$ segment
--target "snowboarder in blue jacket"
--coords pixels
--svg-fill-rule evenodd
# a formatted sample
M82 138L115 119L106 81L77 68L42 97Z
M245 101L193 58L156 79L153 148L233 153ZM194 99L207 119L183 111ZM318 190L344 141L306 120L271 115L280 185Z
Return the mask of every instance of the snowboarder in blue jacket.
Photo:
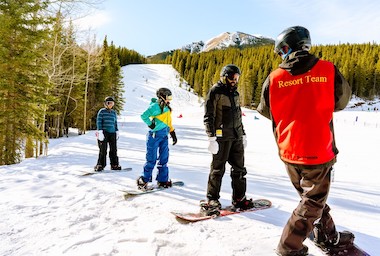
M176 134L172 125L171 108L169 104L172 98L172 94L170 90L166 88L161 88L156 91L157 98L153 98L148 108L141 116L142 120L147 124L150 129L147 135L146 148L147 146L146 155L146 161L142 176L137 179L137 185L139 189L146 189L148 182L152 182L152 173L158 159L157 168L158 170L156 179L159 187L171 187L171 181L169 178L169 170L167 165L169 156L168 138L168 134L171 134L174 146L177 142Z
M121 170L121 166L119 164L119 160L117 154L117 143L118 133L117 116L116 111L112 109L115 103L114 98L112 97L106 97L104 101L104 108L99 109L97 116L97 137L99 149L99 155L97 163L94 170L98 172L102 171L106 165L107 148L109 143L110 148L109 155L111 167L112 170Z

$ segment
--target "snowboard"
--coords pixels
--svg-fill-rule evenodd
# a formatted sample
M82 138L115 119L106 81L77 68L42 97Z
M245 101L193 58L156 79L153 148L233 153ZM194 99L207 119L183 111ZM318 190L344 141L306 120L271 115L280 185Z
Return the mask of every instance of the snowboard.
M147 188L148 189L142 190L121 190L124 194L124 198L127 199L137 196L146 194L153 193L167 189L169 188L159 187L156 185L152 185ZM184 182L182 181L173 181L172 183L172 187L177 186L184 186Z
M114 173L121 172L132 171L132 168L130 167L125 167L127 168L123 168L120 170L104 170L100 172L97 172L93 170L91 171L86 171L82 173L81 172L81 176L88 176L96 174L109 173Z
M257 200L253 200L254 206L255 207L245 210L239 210L234 208L234 206L229 206L221 209L219 215L205 216L203 216L199 213L195 213L181 212L175 211L171 212L176 218L177 220L185 222L194 222L212 219L226 216L230 215L243 213L246 212L252 212L265 209L270 208L272 204L270 200L266 199L255 199Z
M346 249L343 251L336 252L336 251L333 252L325 250L314 243L314 234L312 231L311 234L310 233L309 238L313 243L316 247L324 253L324 255L331 256L370 256L370 254L369 254L362 249L356 245L354 244L352 248Z

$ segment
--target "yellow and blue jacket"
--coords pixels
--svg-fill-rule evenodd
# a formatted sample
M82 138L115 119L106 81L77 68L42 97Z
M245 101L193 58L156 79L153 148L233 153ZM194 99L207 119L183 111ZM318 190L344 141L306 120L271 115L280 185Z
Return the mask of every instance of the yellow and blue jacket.
M172 120L170 108L165 105L162 109L160 106L157 99L156 98L152 98L150 105L146 111L141 114L141 118L149 127L154 121L155 125L155 126L153 130L152 128L152 133L163 129L169 127L169 132L172 132L174 129L172 125Z

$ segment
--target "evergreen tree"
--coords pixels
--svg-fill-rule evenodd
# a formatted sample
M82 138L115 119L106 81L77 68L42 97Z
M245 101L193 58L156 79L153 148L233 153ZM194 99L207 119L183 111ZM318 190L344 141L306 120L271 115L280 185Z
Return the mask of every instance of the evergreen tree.
M215 83L219 78L219 70L226 64L234 64L238 66L242 69L242 73L239 84L239 90L244 106L255 106L259 103L261 94L261 88L267 76L281 63L281 59L273 53L273 46L269 45L257 47L248 47L243 49L229 48L221 50L192 54L186 51L175 51L172 56L166 58L166 63L170 63L190 85L194 90L194 92L205 97L210 87L210 82ZM312 46L311 53L322 59L330 61L336 65L353 88L353 93L359 97L370 98L380 95L379 59L380 49L377 44L342 44L344 45Z
M83 112L83 125L79 127L84 133L89 129L94 129L93 122L93 118L96 114L98 110L98 106L100 102L103 102L104 98L100 100L99 91L103 90L103 85L100 77L101 71L100 73L102 58L98 58L102 50L96 45L95 35L91 41L90 37L89 37L85 46L86 56L86 70L84 92L84 99L82 104Z
M46 67L46 62L43 58L44 54L41 50L41 44L47 37L47 28L48 21L42 14L46 7L44 3L40 1L30 0L21 0L17 1L0 1L0 54L1 65L0 84L0 94L2 101L0 109L0 165L18 163L23 156L24 147L27 143L28 156L32 148L36 148L32 141L44 141L44 132L38 129L39 125L43 122L42 116L43 106L46 102L46 90L50 86L43 72Z

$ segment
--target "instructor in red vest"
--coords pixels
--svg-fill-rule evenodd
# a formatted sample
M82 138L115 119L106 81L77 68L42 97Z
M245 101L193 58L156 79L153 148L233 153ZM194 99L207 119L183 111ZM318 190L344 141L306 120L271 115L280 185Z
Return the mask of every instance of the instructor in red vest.
M348 103L351 95L351 87L334 64L328 61L322 60L309 53L311 46L311 40L309 32L305 27L295 26L286 29L279 34L275 43L275 51L283 60L279 67L268 76L263 85L261 100L257 110L261 114L271 120L274 134L279 150L279 156L284 163L291 182L301 197L300 203L293 212L284 228L276 253L282 256L290 256L307 255L308 248L302 242L314 231L315 243L324 249L337 252L353 245L354 235L348 231L337 232L332 218L329 213L330 209L326 202L329 192L332 168L335 162L338 151L335 142L333 123L333 112L344 109Z

